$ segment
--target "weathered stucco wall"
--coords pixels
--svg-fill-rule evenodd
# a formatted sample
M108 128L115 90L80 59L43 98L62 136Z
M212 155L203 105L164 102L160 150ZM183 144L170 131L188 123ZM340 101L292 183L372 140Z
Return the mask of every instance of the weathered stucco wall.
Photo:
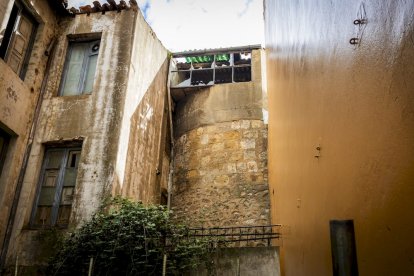
M220 248L211 254L209 260L213 264L211 268L206 269L204 265L187 275L208 276L216 275L221 276L226 275L231 276L235 275L250 276L280 276L279 251L277 247L244 247L242 248Z
M29 222L38 185L38 181L46 143L62 144L71 141L82 141L82 150L78 170L70 226L74 227L79 225L96 211L105 196L122 192L122 181L119 172L124 172L126 160L119 160L119 151L128 148L128 138L125 143L120 140L120 133L124 123L133 124L138 121L132 119L133 112L153 104L152 109L158 107L164 101L167 70L166 64L167 52L146 25L144 29L142 15L131 9L116 12L96 13L77 15L73 18L68 18L59 22L60 30L40 116L25 178L13 234L14 242L9 251L9 263L18 255L22 266L40 263L49 255L48 248L43 249L39 244L39 231L31 230ZM73 36L80 35L87 36L101 34L101 40L92 94L76 96L57 96L65 60L68 43L68 35ZM160 116L158 109L155 117L147 122L148 127L130 138L132 151L140 161L141 152L134 152L132 146L148 137L150 132L163 126L163 108ZM145 93L155 102L142 100ZM151 144L163 143L160 136L157 141L150 140ZM140 185L143 183L135 181L130 185ZM154 156L158 158L159 152L152 152ZM124 195L132 197L127 191ZM153 99L159 95L162 99ZM148 60L147 56L155 56ZM139 118L139 110L135 115ZM154 158L146 154L147 158ZM142 81L137 82L135 77Z
M117 156L116 171L121 189L123 194L136 199L145 200L135 195L128 195L127 190L122 187L124 182L128 185L151 185L147 182L148 176L139 179L135 179L132 183L124 177L132 170L135 171L143 164L127 164L127 155L135 154L138 159L143 161L150 157L148 152L144 157L140 152L131 153L132 147L130 144L142 143L144 147L157 144L162 143L162 139L157 139L148 134L151 132L159 133L161 129L159 125L159 113L163 108L165 95L167 94L166 90L168 67L165 63L168 58L168 52L157 37L145 20L141 12L138 12L134 29L133 46L131 56L131 64L129 72L125 104L124 103L122 123L120 129L119 147ZM145 116L139 119L142 125L136 125L137 118L133 119L133 116ZM142 136L132 136L133 132L137 135L136 130L139 129ZM151 154L158 157L158 152L152 152ZM152 167L152 174L156 168ZM146 101L143 100L144 96L147 97ZM149 127L155 129L147 129L147 125ZM157 97L151 95L156 93Z
M38 23L38 25L29 61L25 78L21 80L4 61L0 59L0 127L8 132L12 136L6 156L4 167L1 173L0 182L0 248L3 248L4 237L9 217L16 188L18 177L20 171L35 108L40 92L41 83L45 74L45 69L48 58L44 54L55 33L56 25L56 18L45 1L23 1ZM9 19L10 10L13 5L13 1L1 1L0 6L0 31L3 31Z
M170 135L167 131L168 108L166 83L168 74L168 60L166 60L138 106L131 119L131 130L129 142L124 183L121 188L121 195L141 201L145 203L160 203L161 190L161 186L165 187L167 185L165 176L168 175L168 161L167 166L167 170L163 170L163 160L168 159L170 153L165 151L166 135Z
M132 33L131 27L134 22L134 11L124 11L120 13L109 12L104 15L96 13L89 15L80 15L60 21L60 31L54 55L45 95L42 105L40 119L37 127L33 146L24 180L24 184L14 228L13 240L17 241L9 251L10 256L20 255L22 264L31 264L37 261L37 255L33 254L34 248L38 247L36 239L37 231L27 230L31 214L38 185L38 181L45 148L43 143L53 141L65 141L83 138L81 159L79 163L76 186L71 218L72 224L75 225L91 216L98 207L102 199L109 190L115 177L114 170L119 132L119 126L127 81ZM102 32L94 84L92 94L77 96L57 96L65 60L68 41L67 35L85 34Z
M219 122L246 119L263 119L263 114L262 110L263 104L261 58L261 50L252 50L252 81L236 83L215 85L209 88L198 90L195 89L190 95L177 102L174 111L174 134L176 138L188 131L196 128L200 126L210 125Z
M0 30L4 31L7 25L11 10L13 6L14 1L1 1L0 6ZM1 38L3 38L3 31L2 33Z
M195 91L189 96L176 103L174 115L174 132L176 137L174 163L174 180L172 200L172 209L177 219L193 226L263 225L269 223L269 201L267 179L267 127L263 122L263 96L261 86L260 50L254 50L252 56L252 82L214 85L210 88Z
M271 187L272 217L274 223L281 223L289 229L285 235L281 249L282 265L285 275L332 275L329 229L329 219L354 219L358 266L360 275L414 275L413 211L414 207L414 77L414 49L413 18L414 2L410 1L312 1L277 1L265 1L266 37L268 69L269 123L269 182ZM353 24L361 7L364 2L367 23L360 27ZM354 46L348 42L354 37L358 37L360 43Z

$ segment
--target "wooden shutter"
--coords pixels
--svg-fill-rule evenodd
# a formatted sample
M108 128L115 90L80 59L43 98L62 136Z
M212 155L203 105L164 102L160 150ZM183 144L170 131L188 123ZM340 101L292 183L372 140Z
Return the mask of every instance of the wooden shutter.
M32 214L31 225L35 227L52 226L66 227L69 223L76 183L77 171L81 154L80 148L51 148L46 151L45 158L43 163L38 197L34 211Z
M85 52L86 48L85 43L74 43L70 45L70 52L67 60L64 84L62 91L62 95L68 96L71 95L76 95L80 94L80 88L84 62L85 58Z
M94 79L96 68L97 61L98 55L92 55L90 56L89 57L87 67L85 75L85 82L83 92L85 94L91 94L92 92Z
M36 211L34 218L34 224L38 226L48 225L52 225L53 221L52 219L54 206L56 206L56 189L59 189L59 173L61 169L62 165L62 160L64 156L64 150L52 150L46 152L45 160L44 163L45 163L42 174L42 181L41 188Z
M29 46L31 35L33 31L34 25L30 19L23 14L20 14L17 24L17 26L14 31L12 37L7 53L6 58L6 63L8 63L12 70L18 74L22 68L25 57Z
M85 70L85 78L83 90L83 94L88 94L92 93L93 86L98 56L99 49L100 45L100 41L98 40L99 41L94 41L90 43L89 42L88 57L87 62Z
M74 196L78 165L79 163L81 151L79 150L69 150L68 154L65 171L63 182L63 186L62 190L60 204L56 224L62 226L68 225L70 217Z

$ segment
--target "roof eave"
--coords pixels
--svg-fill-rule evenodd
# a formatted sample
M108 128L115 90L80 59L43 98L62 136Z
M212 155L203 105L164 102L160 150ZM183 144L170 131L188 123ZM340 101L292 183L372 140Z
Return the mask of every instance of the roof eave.
M185 57L191 55L196 55L215 54L233 52L241 52L254 50L263 48L260 44L255 44L257 45L252 45L233 47L221 48L211 49L195 50L189 51L185 51L172 53L172 56L176 58L181 57Z

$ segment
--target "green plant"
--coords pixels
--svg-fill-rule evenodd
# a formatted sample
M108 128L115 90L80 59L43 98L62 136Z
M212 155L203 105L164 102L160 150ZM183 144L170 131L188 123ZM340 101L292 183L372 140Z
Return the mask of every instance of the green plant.
M189 228L171 223L169 217L170 213L163 206L153 205L146 206L139 202L134 202L120 198L115 198L106 202L93 218L67 237L60 249L50 262L48 268L48 274L53 275L87 275L90 261L93 257L93 275L161 275L164 254L168 255L167 272L171 275L180 275L185 271L198 266L210 251L210 240L187 238Z

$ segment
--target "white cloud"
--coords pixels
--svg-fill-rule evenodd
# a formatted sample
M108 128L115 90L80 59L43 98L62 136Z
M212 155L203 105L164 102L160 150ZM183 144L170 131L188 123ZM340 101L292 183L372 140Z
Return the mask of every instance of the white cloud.
M91 0L68 0L68 7L71 8L69 7L74 7L79 8L77 7L85 5L89 4L92 4L93 1Z
M263 13L262 0L150 0L137 0L138 3L141 8L145 6L150 7L146 10L147 20L159 38L168 49L172 51L179 51L193 49L215 48L235 46L241 46L251 44L263 44L264 38ZM69 0L69 6L78 6L78 2L85 2L85 0Z

